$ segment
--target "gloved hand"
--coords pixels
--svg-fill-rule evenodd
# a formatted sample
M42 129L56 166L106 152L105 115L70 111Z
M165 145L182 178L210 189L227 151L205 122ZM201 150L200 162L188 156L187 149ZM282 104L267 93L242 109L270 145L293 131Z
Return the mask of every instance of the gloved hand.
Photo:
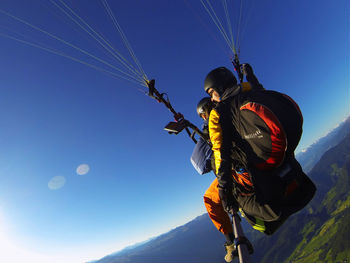
M238 204L233 194L232 188L229 189L219 188L219 193L220 199L224 209L227 213L232 214L237 213L237 212L239 208Z
M253 70L251 66L247 63L241 65L241 70L244 75L248 76L253 75Z

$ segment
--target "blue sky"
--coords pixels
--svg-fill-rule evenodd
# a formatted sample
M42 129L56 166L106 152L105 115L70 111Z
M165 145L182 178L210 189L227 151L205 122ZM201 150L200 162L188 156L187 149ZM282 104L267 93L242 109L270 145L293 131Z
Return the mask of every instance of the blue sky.
M143 87L110 75L65 58L3 36L4 34L34 43L40 43L105 69L107 67L53 39L0 12L0 54L1 60L0 135L0 243L1 255L11 256L14 262L21 262L18 253L37 262L81 262L102 257L123 247L159 234L186 222L205 211L202 199L203 193L213 179L213 175L203 176L197 175L189 160L194 145L184 133L173 137L161 129L173 118L164 107L140 92ZM313 0L305 1L250 0L244 2L247 16L241 42L241 62L250 62L265 88L285 92L297 101L304 115L304 132L298 151L307 147L334 127L350 113L349 76L349 1L339 0L334 3ZM194 109L197 103L204 96L203 81L208 71L219 66L232 67L223 40L199 1L131 1L110 1L111 7L149 78L156 78L156 88L161 92L167 92L173 106L195 124L201 125ZM49 1L2 0L0 9L41 28L107 61L112 61L92 39L70 21ZM123 55L128 56L120 38L99 1L70 1L65 2L116 47ZM237 18L236 2L231 10L232 20ZM77 171L83 163L88 169Z

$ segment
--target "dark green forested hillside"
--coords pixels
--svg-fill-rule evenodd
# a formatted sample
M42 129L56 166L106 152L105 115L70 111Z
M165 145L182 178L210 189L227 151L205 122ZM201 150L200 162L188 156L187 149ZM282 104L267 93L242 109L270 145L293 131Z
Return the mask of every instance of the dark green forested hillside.
M302 230L303 239L293 253L285 262L350 262L350 182L350 135L338 145L325 154L321 161L329 164L324 168L331 180L331 187L323 196L319 195L313 202L311 206L314 211L313 217ZM312 174L315 176L318 174Z

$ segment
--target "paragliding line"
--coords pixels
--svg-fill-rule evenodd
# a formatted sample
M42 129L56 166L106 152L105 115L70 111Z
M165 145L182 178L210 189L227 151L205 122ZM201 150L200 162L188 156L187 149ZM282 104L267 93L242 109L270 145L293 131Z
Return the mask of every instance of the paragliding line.
M137 70L133 68L132 64L125 59L119 52L112 47L113 46L99 34L86 22L77 14L65 3L61 0L59 0L68 10L86 26L86 28L75 19L65 10L55 2L51 0L49 1L56 6L58 8L66 15L76 24L87 33L95 40L107 51L124 66L128 69L140 79L143 79L138 75L141 75Z
M115 78L121 78L134 83L137 84L141 84L134 79L130 79L124 76L108 70L99 67L86 62L71 56L59 51L46 47L42 46L38 44L32 43L28 41L11 36L10 36L6 34L0 33L0 36L2 36L30 46L49 52L53 54L67 58L71 60L87 66L92 68L98 71L100 71L108 74Z
M5 10L0 9L0 13L2 13L26 25L54 39L55 39L64 44L79 51L84 54L104 64L122 73L131 78L135 79L136 81L140 81L140 80L116 67L109 63L91 54L85 50L82 49L58 37L34 25L33 25L26 21L4 11Z

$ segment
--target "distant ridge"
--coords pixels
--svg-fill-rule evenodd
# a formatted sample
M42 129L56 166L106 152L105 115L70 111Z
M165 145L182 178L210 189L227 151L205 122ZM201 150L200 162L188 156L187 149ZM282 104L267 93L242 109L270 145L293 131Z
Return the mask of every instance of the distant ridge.
M304 171L307 173L311 171L315 164L319 161L321 157L326 151L335 146L346 137L346 135L350 133L350 117L342 122L325 136L321 138L317 141L311 145L303 152L299 153L295 156L302 166Z

